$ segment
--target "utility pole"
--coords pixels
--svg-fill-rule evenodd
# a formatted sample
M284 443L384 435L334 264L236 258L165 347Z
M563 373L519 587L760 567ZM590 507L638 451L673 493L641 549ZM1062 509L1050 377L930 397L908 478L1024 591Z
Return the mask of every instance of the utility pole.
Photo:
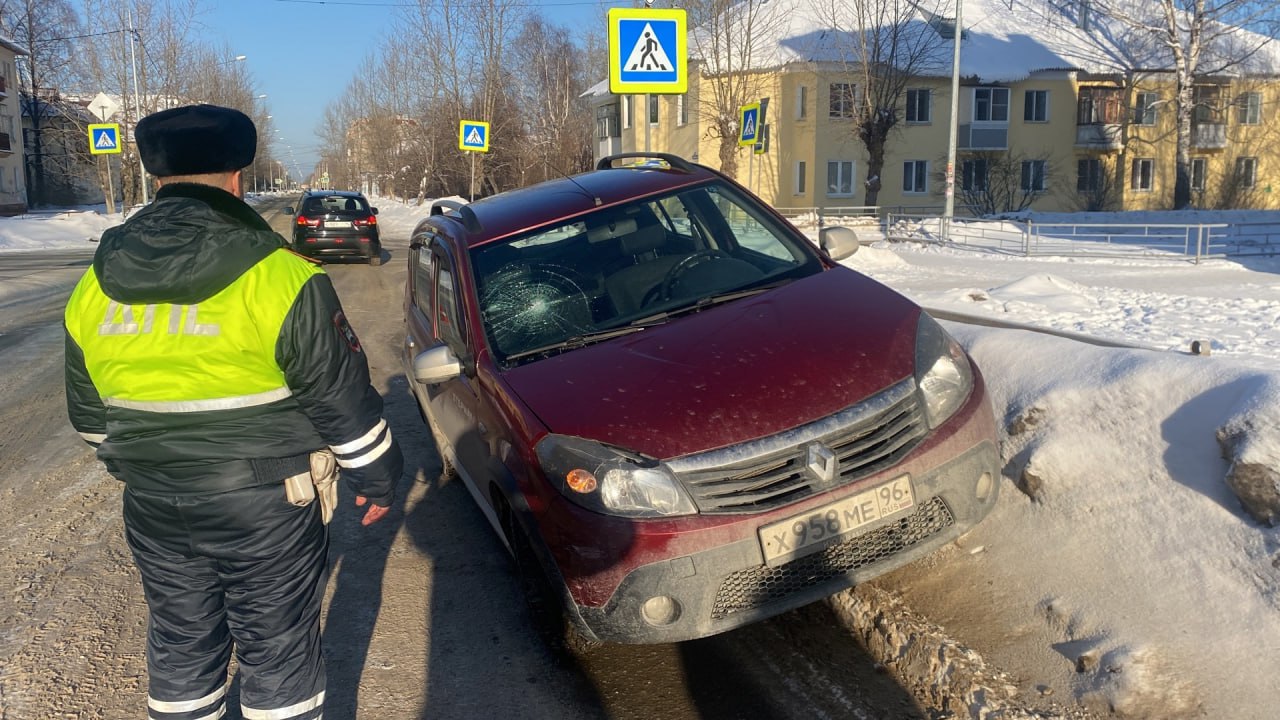
M963 34L962 11L963 0L956 0L956 12L953 45L953 63L951 79L951 100L948 151L946 171L943 225L943 237L950 239L951 224L954 214L955 178L955 167L957 154L958 134L961 42Z
M138 78L138 71L135 48L135 42L137 34L132 23L132 14L130 9L128 16L129 30L129 45L133 79L133 86L135 109L135 117L134 126L141 119L143 111L140 98ZM138 157L139 171L142 199L144 205L149 202L149 194L147 173L142 163L140 152L137 152L136 137L135 140L135 152Z

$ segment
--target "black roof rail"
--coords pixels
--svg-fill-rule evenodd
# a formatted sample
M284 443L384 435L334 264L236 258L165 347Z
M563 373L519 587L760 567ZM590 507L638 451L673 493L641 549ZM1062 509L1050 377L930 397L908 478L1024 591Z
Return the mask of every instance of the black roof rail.
M650 152L629 152L611 155L603 158L597 163L597 170L609 169L613 167L613 163L617 160L629 158L648 158L664 160L672 168L686 172L693 172L695 168L693 164L681 157L670 153Z
M433 202L430 213L433 216L445 214L446 210L455 212L460 219L469 234L479 233L483 228L473 210L465 203L450 199L440 199Z

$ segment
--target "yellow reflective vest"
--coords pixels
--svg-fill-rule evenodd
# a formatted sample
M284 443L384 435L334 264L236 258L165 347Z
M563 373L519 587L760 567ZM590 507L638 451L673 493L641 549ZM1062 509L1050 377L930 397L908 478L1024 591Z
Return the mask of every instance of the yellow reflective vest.
M281 328L303 284L322 270L282 249L268 255L215 295L194 305L163 304L125 305L112 300L103 292L92 269L86 273L70 296L65 315L68 332L84 353L86 368L105 406L157 412L192 412L250 407L274 402L292 395L275 357L275 349Z

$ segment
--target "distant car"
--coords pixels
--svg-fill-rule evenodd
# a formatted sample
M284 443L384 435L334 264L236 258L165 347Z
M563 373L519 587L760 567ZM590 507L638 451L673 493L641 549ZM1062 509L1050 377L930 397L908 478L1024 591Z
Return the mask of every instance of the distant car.
M445 473L457 473L511 552L532 607L546 629L560 620L578 640L630 643L672 642L714 634L803 605L908 563L972 529L996 504L1001 474L996 427L981 373L957 342L919 306L883 285L834 261L857 250L857 239L845 227L824 230L821 250L783 218L725 175L674 156L645 154L646 164L614 167L634 154L603 159L598 170L461 205L440 204L412 233L406 299L406 374L445 463Z
M305 191L299 199L296 207L286 207L285 212L293 217L292 246L295 251L306 256L324 260L352 259L363 260L374 266L382 264L380 237L377 221L378 208L370 206L365 197L359 192L324 190Z

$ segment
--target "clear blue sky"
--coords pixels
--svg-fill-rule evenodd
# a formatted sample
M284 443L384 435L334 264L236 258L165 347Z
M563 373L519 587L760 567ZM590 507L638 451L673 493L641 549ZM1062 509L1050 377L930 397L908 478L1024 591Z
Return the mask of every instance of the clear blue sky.
M374 51L391 30L398 5L407 4L410 0L208 0L198 22L206 29L208 41L227 44L231 55L246 55L243 62L258 94L268 94L264 102L278 132L274 153L294 172L309 173L319 157L321 141L317 134L325 107L345 89L363 58ZM630 6L626 1L608 3L602 0L520 0L540 9L548 20L577 29L598 23L602 39L607 30L601 8L611 5ZM291 162L289 146L298 167Z

